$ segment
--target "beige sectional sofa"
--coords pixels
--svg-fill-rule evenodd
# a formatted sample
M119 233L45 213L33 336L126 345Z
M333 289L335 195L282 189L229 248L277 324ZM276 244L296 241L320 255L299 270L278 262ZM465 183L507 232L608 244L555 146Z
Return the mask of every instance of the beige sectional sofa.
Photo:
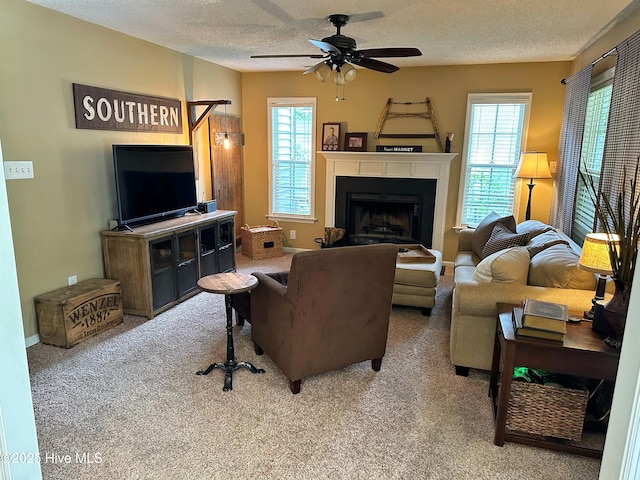
M578 268L580 248L565 235L550 226L534 220L526 221L516 225L513 217L499 217L494 215L488 217L475 229L465 229L459 232L459 246L455 261L450 340L450 357L458 375L467 375L469 368L490 370L497 317L496 302L519 303L528 298L532 298L567 304L570 310L582 311L590 309L596 285L596 278L593 274Z

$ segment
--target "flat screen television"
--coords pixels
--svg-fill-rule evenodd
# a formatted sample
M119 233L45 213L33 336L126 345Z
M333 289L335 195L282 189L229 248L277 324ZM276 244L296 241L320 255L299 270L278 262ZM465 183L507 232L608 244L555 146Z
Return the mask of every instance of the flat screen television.
M192 147L187 145L117 145L113 144L113 156L117 199L119 228L125 228L183 215L188 211L197 208L197 200L193 151Z

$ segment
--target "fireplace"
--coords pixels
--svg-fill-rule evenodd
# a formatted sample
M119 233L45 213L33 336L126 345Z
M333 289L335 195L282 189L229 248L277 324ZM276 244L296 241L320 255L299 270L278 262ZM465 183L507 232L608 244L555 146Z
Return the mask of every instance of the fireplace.
M345 229L345 242L352 245L387 242L396 243L422 244L428 247L432 247L432 241L436 180L424 179L406 179L338 176L336 180L335 217L335 226Z
M433 249L442 251L444 246L445 219L448 194L450 165L457 153L413 153L379 152L322 151L317 153L325 157L326 161L326 174L325 217L324 225L328 227L336 226L336 185L338 177L365 177L407 179L431 179L436 181L435 192L435 204L433 210L431 244Z

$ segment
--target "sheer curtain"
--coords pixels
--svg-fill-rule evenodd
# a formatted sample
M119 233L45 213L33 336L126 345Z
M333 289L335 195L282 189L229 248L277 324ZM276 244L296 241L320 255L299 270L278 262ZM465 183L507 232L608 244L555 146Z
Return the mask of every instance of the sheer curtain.
M550 208L550 224L556 227L570 236L572 227L575 195L581 151L587 105L593 66L592 64L565 80L566 88L562 122L558 150L558 158Z
M613 203L615 208L618 194L624 187L623 182L623 165L626 169L628 180L633 175L636 161L640 153L640 31L616 46L617 54L617 59L613 85L607 132L604 149L601 178L599 187L601 191L607 194Z

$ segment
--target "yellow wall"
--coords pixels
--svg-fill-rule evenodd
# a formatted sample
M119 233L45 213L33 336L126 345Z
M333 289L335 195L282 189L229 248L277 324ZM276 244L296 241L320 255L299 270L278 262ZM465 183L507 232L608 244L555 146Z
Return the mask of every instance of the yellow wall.
M576 62L404 68L392 75L359 69L357 79L346 87L346 101L335 102L335 86L299 72L269 73L240 73L30 4L22 0L2 0L0 7L0 132L5 160L32 160L35 179L7 181L7 187L26 338L37 334L33 297L66 285L69 275L77 275L79 280L104 276L99 233L116 214L111 148L112 143L188 143L184 108L185 133L167 134L75 130L71 84L75 82L119 90L191 100L231 99L228 114L241 115L246 139L244 151L245 222L263 225L267 211L267 145L266 98L272 96L315 96L318 100L318 136L324 122L342 122L344 131L369 132L369 150L375 150L374 132L387 97L399 101L420 101L430 96L442 132L456 132L452 150L461 154L467 93L530 91L534 93L527 149L547 150L551 161L555 160L564 93L560 80L609 48L599 42ZM325 158L318 154L316 176L316 224L283 223L284 230L297 229L297 239L287 245L299 248L318 248L312 240L324 234ZM446 220L444 258L451 261L458 239L451 229L455 222L461 155L452 164ZM533 218L547 219L552 181L539 181L534 193ZM631 23L623 22L622 34L611 32L608 38L627 37L640 14L634 14ZM384 143L421 143L427 151L436 151L433 140L406 141L386 139ZM517 216L522 220L526 201L525 185ZM208 191L203 179L198 191Z
M322 123L338 122L343 124L343 132L368 132L368 151L375 151L375 145L384 141L375 139L374 135L382 109L390 97L399 102L423 101L428 96L436 113L442 136L447 131L455 133L452 151L460 154L452 161L446 219L444 260L452 260L457 246L457 236L451 229L455 223L467 97L467 93L509 92L533 92L527 148L548 152L550 162L556 159L560 125L565 91L560 81L570 73L570 62L401 68L397 73L385 74L359 68L356 80L346 86L346 101L335 102L336 90L334 83L321 83L313 76L299 72L269 73L245 73L242 77L244 128L247 136L244 157L246 222L252 225L264 224L268 208L267 133L267 98L282 96L317 96L318 125L317 136L321 134ZM289 228L297 230L297 240L288 240L288 246L300 248L317 248L312 239L323 236L324 231L325 177L325 161L323 155L317 155L315 204L318 221L314 225L297 223L280 222L288 239ZM539 180L533 194L532 218L548 221L552 180ZM384 139L385 144L422 144L425 151L437 151L435 140L412 140ZM425 120L413 119L412 131L431 131L431 125ZM520 220L524 220L528 189L522 184L523 197L517 216Z
M77 274L78 280L104 276L99 232L107 228L109 219L117 217L111 151L112 143L188 143L186 110L184 104L185 100L231 99L233 103L227 110L238 114L241 110L241 75L236 72L18 0L1 0L0 10L0 133L5 161L28 160L33 162L34 180L7 180L7 188L25 333L26 338L38 333L33 300L35 296L67 285L67 277ZM125 91L177 98L183 103L184 134L169 134L75 130L72 90L73 82Z
M572 73L575 73L604 54L624 40L637 32L640 28L640 10L633 4L634 11L625 19L583 51L580 54L572 63ZM597 63L594 69L594 75L605 69L615 65L615 54L606 59Z

